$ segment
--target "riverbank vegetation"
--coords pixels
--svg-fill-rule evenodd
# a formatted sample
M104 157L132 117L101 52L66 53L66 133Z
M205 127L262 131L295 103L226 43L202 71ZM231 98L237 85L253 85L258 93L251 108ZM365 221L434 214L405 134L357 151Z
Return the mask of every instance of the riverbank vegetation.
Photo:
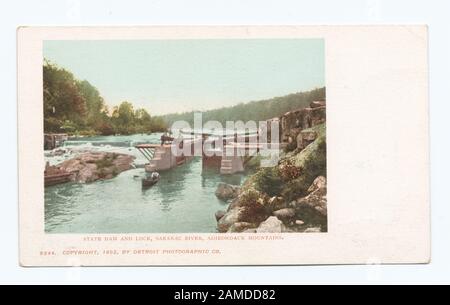
M326 124L319 124L310 129L316 133L316 139L304 148L299 148L282 155L277 165L273 167L262 167L247 179L240 188L238 195L234 197L226 210L216 212L219 232L271 233L292 232L328 232L327 211ZM221 188L227 189L227 185Z
M176 121L182 120L189 122L192 126L195 111L157 116L151 116L146 109L135 109L132 103L126 101L110 109L97 89L86 80L79 80L69 71L44 59L43 71L44 123L44 132L49 133L67 133L73 135L113 135L118 134L125 135L141 133L164 132ZM226 121L262 121L277 117L292 110L307 107L312 101L325 100L325 88L320 88L305 92L300 92L264 100L241 103L237 105L202 112L204 122L213 120L218 121L225 125Z
M73 135L110 135L119 134L126 135L140 133L147 133L164 131L168 128L162 118L157 117L153 117L144 109L135 109L132 103L125 101L118 106L109 109L99 91L86 80L79 80L70 72L46 60L43 65L44 129L45 133L67 133Z

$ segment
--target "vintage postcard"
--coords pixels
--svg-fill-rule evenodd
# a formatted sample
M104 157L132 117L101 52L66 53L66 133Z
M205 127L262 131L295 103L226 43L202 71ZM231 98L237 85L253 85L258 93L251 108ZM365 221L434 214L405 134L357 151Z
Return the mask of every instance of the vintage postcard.
M363 264L394 263L428 263L430 256L427 30L426 26L315 26L179 27L22 27L18 29L18 69L20 264L26 266L216 265Z

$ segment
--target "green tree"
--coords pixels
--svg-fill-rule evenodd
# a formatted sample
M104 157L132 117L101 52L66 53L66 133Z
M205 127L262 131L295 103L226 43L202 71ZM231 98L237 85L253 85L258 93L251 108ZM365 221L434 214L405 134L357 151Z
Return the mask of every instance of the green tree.
M86 106L86 111L85 122L86 126L96 129L104 123L103 120L104 119L103 112L105 105L103 98L100 95L99 91L87 81L85 80L78 83L78 88L81 94L84 98Z
M135 115L134 108L132 104L124 100L119 106L114 107L112 115L112 122L114 126L117 133L122 134L131 134L135 132Z
M43 74L44 120L44 130L48 132L59 132L64 131L61 127L69 121L71 125L82 126L84 123L84 117L87 111L84 96L79 92L77 80L73 76L71 73L48 62L45 62L43 69Z

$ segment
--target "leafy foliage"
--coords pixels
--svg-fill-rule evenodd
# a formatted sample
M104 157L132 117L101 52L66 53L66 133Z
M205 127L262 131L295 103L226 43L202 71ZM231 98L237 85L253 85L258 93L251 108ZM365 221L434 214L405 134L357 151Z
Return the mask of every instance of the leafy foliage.
M86 80L80 81L76 79L72 73L45 60L43 68L44 128L45 132L65 132L71 134L93 135L98 134L106 135L121 134L148 133L166 130L166 125L161 118L152 118L148 112L144 109L135 109L131 103L127 102L122 102L119 106L114 107L111 114L104 100L97 89Z
M319 134L317 139L303 150L289 159L292 164L301 169L300 175L296 178L288 182L283 189L281 195L288 200L292 200L306 195L309 187L318 176L327 176L326 146L325 125L325 124L313 127Z
M250 188L241 193L238 198L240 206L242 207L240 213L240 217L245 220L252 223L259 223L267 218L265 205L269 199L267 195L257 190Z
M95 163L98 169L102 169L110 167L114 165L113 161L117 158L117 155L115 154L110 155L112 156L108 156L108 155L101 159L96 161Z
M252 206L256 204L263 204L264 198L263 194L257 190L251 188L241 193L239 197L239 201L242 207L243 206Z
M286 182L293 180L297 178L301 175L301 168L295 165L291 160L287 159L279 165L279 169L280 175L283 181L288 181Z
M321 124L311 128L318 133L317 139L303 150L299 152L293 152L283 157L279 165L273 167L261 168L245 182L242 188L243 192L248 190L254 188L258 191L271 197L278 196L283 197L284 201L288 202L295 199L306 196L309 187L318 176L327 176L326 147L326 124Z
M254 182L257 189L262 192L272 197L278 195L281 191L283 187L283 182L281 178L277 167L269 167L265 168L261 168L255 175L254 178Z

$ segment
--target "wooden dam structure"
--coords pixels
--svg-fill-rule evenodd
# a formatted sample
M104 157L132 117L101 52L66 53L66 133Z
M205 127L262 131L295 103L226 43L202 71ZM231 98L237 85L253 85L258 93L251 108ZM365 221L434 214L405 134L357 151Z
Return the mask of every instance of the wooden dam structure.
M212 131L181 131L179 139L169 144L147 144L137 145L136 148L146 157L149 162L145 167L147 172L167 170L186 163L196 156L201 156L203 167L217 168L221 174L231 174L242 172L247 161L257 154L262 150L278 150L288 147L302 149L313 141L316 135L310 128L326 122L326 100L312 101L308 107L294 110L267 121L267 131L258 130L242 132L234 131L230 134L216 134ZM272 140L272 124L276 124L279 128L277 141ZM178 150L175 146L187 154L172 153ZM209 141L212 145L203 145ZM216 143L222 143L217 147Z
M203 167L214 168L220 171L221 174L232 174L244 171L245 163L251 158L259 153L261 149L271 148L272 149L278 148L279 144L263 143L259 143L259 132L235 133L231 135L216 135L211 132L180 131L181 137L172 143L152 144L142 144L135 146L149 162L145 166L146 172L164 171L186 163L198 156L202 156L202 163ZM217 146L218 142L222 144Z

